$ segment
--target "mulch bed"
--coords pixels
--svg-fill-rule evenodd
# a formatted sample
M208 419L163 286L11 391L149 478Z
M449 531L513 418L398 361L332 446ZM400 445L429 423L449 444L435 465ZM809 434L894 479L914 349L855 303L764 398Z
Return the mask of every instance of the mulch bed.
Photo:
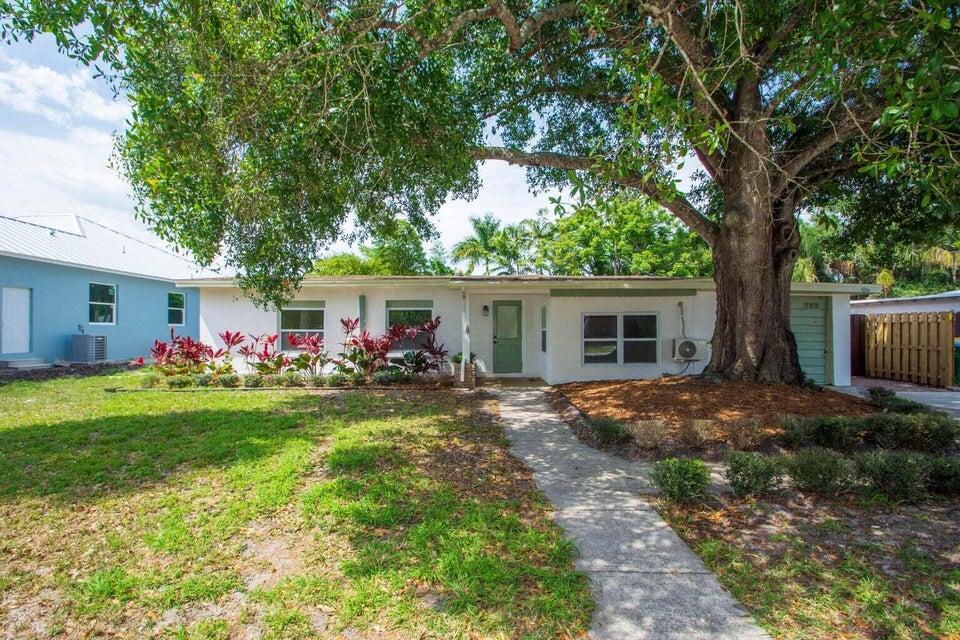
M40 381L66 377L78 377L102 375L119 371L136 369L140 367L124 362L110 362L108 363L76 363L65 366L54 366L47 368L30 369L0 368L0 386L15 381Z
M631 443L605 448L616 454L633 459L657 459L670 456L689 456L712 460L720 460L729 449L723 439L724 425L744 419L759 419L767 437L758 449L768 451L776 450L775 439L781 433L776 421L779 415L790 414L807 416L822 415L863 415L877 410L864 400L833 391L782 385L766 385L748 382L714 382L687 376L665 376L657 379L572 383L557 385L549 396L550 403L571 426L580 439L594 446L599 446L589 424L589 418L609 418L628 423L640 420L663 420L671 427L671 438L658 452L644 450ZM703 450L687 450L679 440L679 429L688 420L714 420L714 436Z

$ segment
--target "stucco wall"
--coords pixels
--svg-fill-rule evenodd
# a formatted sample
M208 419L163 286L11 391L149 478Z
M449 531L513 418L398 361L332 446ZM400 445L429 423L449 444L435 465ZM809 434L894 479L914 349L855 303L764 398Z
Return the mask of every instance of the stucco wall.
M71 339L81 324L86 334L107 336L109 360L120 360L148 354L154 340L170 337L167 321L167 292L180 292L185 294L186 303L185 326L175 328L178 334L196 337L199 332L199 292L193 288L178 289L173 283L0 256L0 286L18 287L31 289L31 355L48 361L71 358ZM91 282L117 285L116 325L89 325L89 286Z
M475 353L477 369L483 375L491 375L493 371L493 301L502 301L519 300L522 306L523 322L521 337L522 349L522 373L516 375L527 377L546 377L545 368L547 355L540 351L540 322L541 306L548 305L549 300L545 295L527 294L498 294L490 292L471 292L469 296L470 302L470 330L471 351ZM489 308L489 315L484 317L481 311L485 305Z

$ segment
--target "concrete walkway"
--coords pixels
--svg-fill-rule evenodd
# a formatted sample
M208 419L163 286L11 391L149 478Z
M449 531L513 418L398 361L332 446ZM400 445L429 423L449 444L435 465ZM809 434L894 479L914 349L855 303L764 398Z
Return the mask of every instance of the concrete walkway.
M503 389L495 391L500 401L500 410L513 453L533 469L536 483L556 508L555 519L580 549L576 567L588 575L598 603L590 633L595 640L691 640L702 639L757 640L770 638L751 621L750 617L660 516L639 495L651 488L644 472L632 467L638 463L614 458L579 442L570 428L547 404L541 389Z

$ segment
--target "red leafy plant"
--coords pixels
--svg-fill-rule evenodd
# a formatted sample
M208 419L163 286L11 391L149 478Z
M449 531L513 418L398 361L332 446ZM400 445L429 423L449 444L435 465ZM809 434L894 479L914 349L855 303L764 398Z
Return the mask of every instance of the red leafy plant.
M389 335L375 337L366 330L356 331L359 326L359 318L345 318L340 320L345 334L345 338L342 344L343 349L334 362L338 372L346 374L360 374L366 379L371 378L374 373L388 364L388 354L393 343L393 338Z
M238 350L238 354L242 356L249 367L264 375L273 375L281 373L292 366L292 359L277 348L278 334L265 334L250 337L250 342L244 345Z
M302 371L311 376L319 375L330 360L328 353L324 348L324 339L318 334L309 334L305 335L291 334L288 339L290 347L301 352L292 359L292 365L298 370Z
M223 332L220 336L227 348L216 348L187 336L178 336L172 329L169 342L156 340L150 350L157 371L164 375L198 374L208 372L215 376L233 373L232 360L232 349L243 341L243 335L238 332ZM135 363L142 365L144 359L138 358Z

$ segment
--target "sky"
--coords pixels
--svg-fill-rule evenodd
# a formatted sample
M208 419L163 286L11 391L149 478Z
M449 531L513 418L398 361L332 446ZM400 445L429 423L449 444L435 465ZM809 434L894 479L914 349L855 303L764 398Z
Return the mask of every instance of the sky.
M151 234L134 216L129 187L111 164L116 133L122 132L131 109L122 97L116 100L105 82L93 78L93 71L59 53L51 36L42 36L29 43L0 44L0 214L17 217L30 215L79 214L132 235L149 239ZM444 205L434 220L441 241L447 249L469 233L468 217L491 212L508 224L534 216L539 208L546 207L559 192L531 193L527 187L524 169L501 162L485 162L480 168L482 187L473 201L451 200ZM331 247L332 251L348 249L342 245Z

